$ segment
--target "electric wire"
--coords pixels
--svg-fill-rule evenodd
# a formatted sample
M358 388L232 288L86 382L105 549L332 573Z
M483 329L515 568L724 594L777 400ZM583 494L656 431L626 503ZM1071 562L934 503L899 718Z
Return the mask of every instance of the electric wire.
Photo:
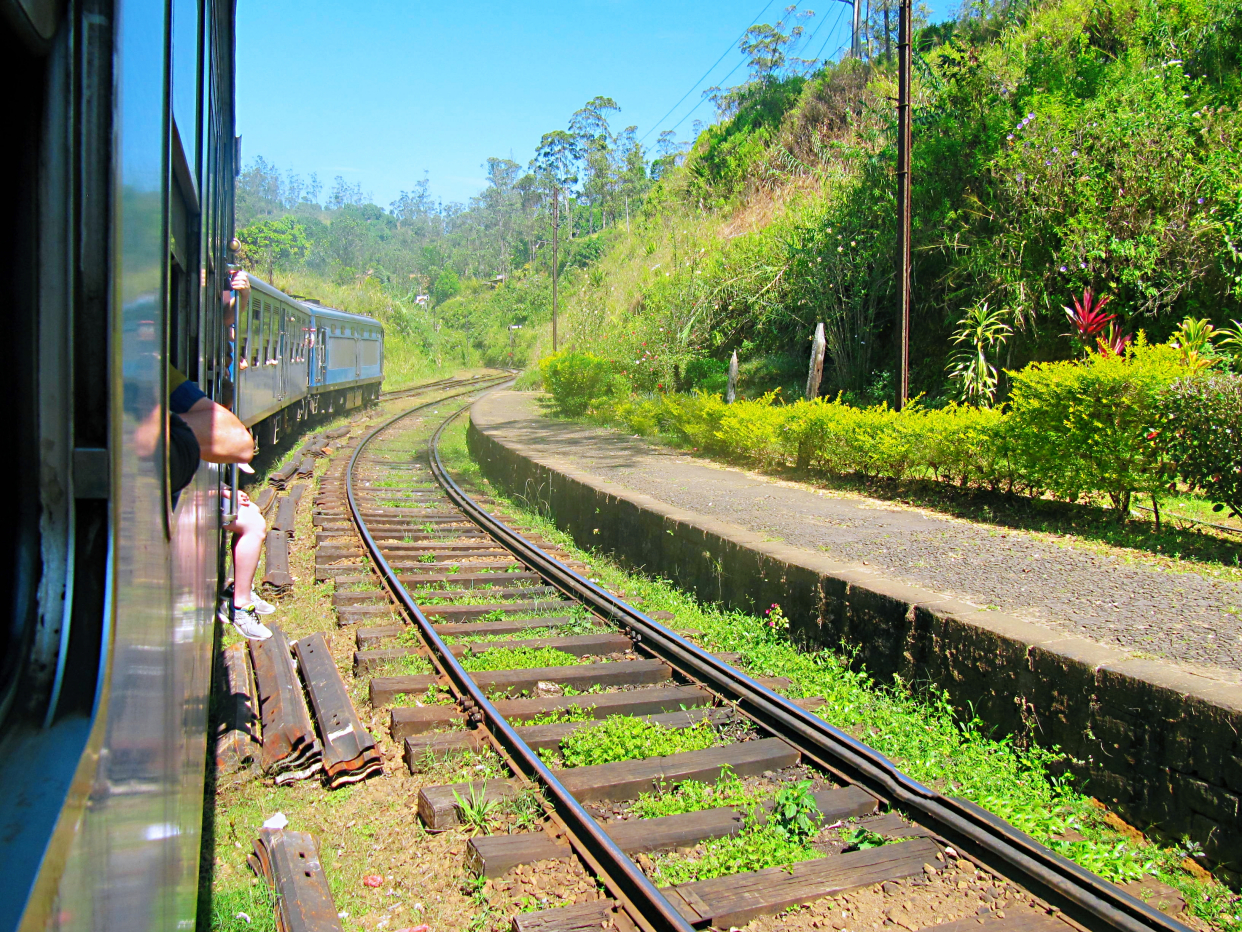
M822 60L822 53L831 40L837 29L847 6L843 4L839 9L838 16L833 26L816 56L815 61L818 62ZM859 0L854 1L859 3Z
M688 118L694 114L707 98L702 98L699 102L678 121L670 130L676 131ZM820 50L821 53L831 39L833 33L839 25L845 9L844 4L840 10L831 30ZM728 80L746 61L741 61L721 80L720 85L723 86ZM818 29L808 42L813 41L814 35L817 35ZM821 23L826 21L826 18Z
M666 114L656 121L644 136L639 139L640 144L672 114L703 82L714 69L737 45L745 36L751 26L747 26L737 38L700 78ZM768 0L768 2L750 22L752 26L765 14L775 0Z

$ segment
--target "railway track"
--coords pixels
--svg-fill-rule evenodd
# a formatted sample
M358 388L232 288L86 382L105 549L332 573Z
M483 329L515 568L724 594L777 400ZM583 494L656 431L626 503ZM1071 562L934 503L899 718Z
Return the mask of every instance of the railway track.
M833 928L971 929L1185 931L1187 927L1056 854L969 802L944 796L905 776L880 754L814 716L820 700L783 698L780 683L738 671L739 657L712 654L590 580L590 569L497 515L496 503L467 495L445 470L436 447L443 432L474 394L502 379L435 386L452 394L413 407L378 426L360 441L348 462L333 463L316 499L317 577L335 579L337 617L355 630L354 675L367 681L371 706L389 709L388 724L412 773L437 755L491 749L504 761L508 774L469 783L422 787L417 814L429 831L443 831L507 808L525 810L521 832L471 837L465 863L480 877L503 883L566 863L574 866L558 907L513 915L517 932L540 930L729 928L827 898L838 907ZM820 818L808 841L822 855L790 865L668 884L652 857L671 851L691 859L714 843L787 818L774 802L800 798L804 813L809 792ZM571 751L607 730L690 737L702 746L647 758L624 753L605 763L581 763ZM645 793L675 793L685 784L744 787L746 802L645 817L635 800ZM533 668L513 658L553 661ZM969 918L943 923L946 913Z

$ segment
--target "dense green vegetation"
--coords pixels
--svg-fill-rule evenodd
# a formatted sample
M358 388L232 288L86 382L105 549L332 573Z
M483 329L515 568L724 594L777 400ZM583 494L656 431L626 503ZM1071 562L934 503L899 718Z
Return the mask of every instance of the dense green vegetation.
M1017 370L1030 361L1064 359L1078 354L1062 309L1087 287L1111 298L1119 339L1144 329L1152 342L1164 341L1186 316L1223 325L1242 308L1242 179L1239 57L1242 13L1230 0L1047 0L1041 3L975 4L961 20L921 32L915 69L913 390L934 405L966 392L949 377L956 336L985 301L995 316L990 365ZM713 387L733 349L740 354L743 392L754 396L776 386L801 392L811 329L823 320L828 343L823 392L876 402L891 396L894 372L894 73L885 63L847 60L807 76L777 69L734 95L735 115L700 134L684 165L654 188L641 219L572 290L569 343L614 361L638 391Z
M488 186L467 204L442 204L421 179L384 210L339 177L325 199L317 178L306 182L257 158L239 178L238 221L246 266L292 291L379 313L398 342L431 365L502 364L526 365L550 351L551 206L556 197L561 221L562 341L616 363L637 392L721 388L728 357L739 352L742 395L754 397L779 385L792 395L804 382L808 339L816 321L825 323L828 350L821 393L874 403L893 396L895 65L879 40L863 58L825 63L798 59L798 13L777 24L755 26L741 44L750 61L749 79L737 87L711 89L718 120L685 144L666 131L653 152L645 150L634 127L614 129L618 105L608 97L594 97L560 129L546 134L526 167L508 158L488 159ZM976 0L953 22L920 29L915 67L913 388L933 408L952 398L978 400L978 379L993 379L986 396L1004 399L1013 385L1003 371L1077 354L1062 310L1088 287L1109 299L1114 341L1145 331L1150 342L1164 342L1186 316L1221 326L1242 314L1242 116L1242 13L1232 0Z
M887 405L857 406L822 397L780 404L778 391L727 405L719 394L706 392L637 394L616 364L589 353L563 352L544 358L539 369L555 410L570 416L587 416L637 434L659 436L686 447L777 470L793 467L817 476L897 481L909 477L1069 502L1107 503L1118 517L1128 517L1137 494L1147 495L1157 508L1161 498L1197 489L1234 515L1242 505L1242 376L1228 372L1223 353L1210 365L1181 341L1153 346L1141 338L1121 353L1090 352L1083 359L1032 364L1011 375L1013 389L1005 408L950 403L937 409L915 401L898 412Z

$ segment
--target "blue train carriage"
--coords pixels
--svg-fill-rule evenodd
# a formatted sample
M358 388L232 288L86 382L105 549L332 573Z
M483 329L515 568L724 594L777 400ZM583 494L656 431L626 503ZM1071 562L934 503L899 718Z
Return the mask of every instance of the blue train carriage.
M255 434L261 448L270 447L290 433L297 433L313 411L308 401L311 347L313 336L311 313L305 305L251 274L251 290L248 306L239 313L236 337L238 376L237 415Z
M309 375L310 409L317 414L331 414L372 403L378 399L383 377L384 350L383 345L384 333L382 325L373 318L328 307L308 299L305 306L309 309L314 332L311 344Z
M170 379L185 377L214 399L228 399L227 336L221 295L228 288L238 151L233 112L234 0L117 0L75 3L25 0L0 3L0 74L17 92L6 97L7 184L0 200L0 279L5 283L5 366L0 368L0 394L7 408L9 475L5 533L0 540L0 885L0 932L195 929L203 823L208 714L221 554L222 470L204 462L174 501L168 449Z

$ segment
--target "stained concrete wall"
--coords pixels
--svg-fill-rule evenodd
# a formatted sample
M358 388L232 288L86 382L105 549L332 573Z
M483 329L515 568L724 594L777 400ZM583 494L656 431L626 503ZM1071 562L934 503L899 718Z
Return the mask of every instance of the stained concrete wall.
M954 600L814 553L771 542L742 528L679 509L578 470L543 451L524 448L487 422L485 410L476 412L468 431L468 444L488 480L548 514L583 547L608 552L633 569L661 575L704 600L756 613L777 602L790 620L793 638L805 648L854 648L867 669L880 678L933 683L947 690L955 703L1001 733L1024 735L1072 754L1091 794L1114 805L1131 820L1171 837L1197 840L1236 887L1242 860L1242 688L1188 672L1168 663L1134 658L1131 654Z

